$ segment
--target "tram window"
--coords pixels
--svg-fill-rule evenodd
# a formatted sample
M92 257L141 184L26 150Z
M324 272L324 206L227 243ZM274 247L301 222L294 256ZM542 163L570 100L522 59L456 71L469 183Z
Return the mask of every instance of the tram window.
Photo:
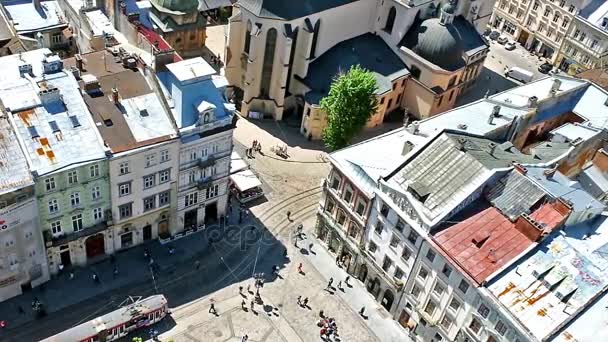
M162 312L158 311L155 313L156 319L160 319L161 313Z

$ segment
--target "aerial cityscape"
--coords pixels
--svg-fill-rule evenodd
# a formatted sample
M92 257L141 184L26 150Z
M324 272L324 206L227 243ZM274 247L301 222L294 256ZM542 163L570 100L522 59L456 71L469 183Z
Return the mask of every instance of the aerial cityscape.
M276 342L585 342L608 341L608 0L0 0L0 341L15 342Z

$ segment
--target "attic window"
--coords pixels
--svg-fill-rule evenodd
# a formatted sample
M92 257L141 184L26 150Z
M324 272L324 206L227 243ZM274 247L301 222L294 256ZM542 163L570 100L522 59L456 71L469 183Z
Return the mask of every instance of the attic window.
M60 131L60 130L56 122L57 121L51 121L50 120L49 125L51 128L53 133L56 133Z
M81 126L81 125L77 117L75 116L69 116L71 122L74 128Z
M39 135L35 126L30 126L32 127L28 127L28 130L30 135L32 139L39 138Z
M477 236L472 239L472 243L478 248L481 248L489 238L491 236L487 235L483 235L485 236Z

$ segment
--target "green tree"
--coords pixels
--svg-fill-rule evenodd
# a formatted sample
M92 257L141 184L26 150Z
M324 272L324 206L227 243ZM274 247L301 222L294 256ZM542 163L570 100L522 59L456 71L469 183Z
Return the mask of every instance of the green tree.
M320 103L321 109L327 114L327 125L323 132L323 138L326 146L332 150L340 149L348 145L352 139L364 126L371 116L375 113L378 104L375 92L377 89L376 79L372 73L357 65L351 67L347 73L341 74L333 80L330 90L327 96L322 99Z

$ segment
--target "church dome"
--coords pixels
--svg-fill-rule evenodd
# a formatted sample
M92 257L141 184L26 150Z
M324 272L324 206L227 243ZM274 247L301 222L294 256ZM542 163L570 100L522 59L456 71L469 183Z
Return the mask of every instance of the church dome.
M197 11L199 4L198 0L152 0L157 6L162 7L171 11L180 12L188 12Z
M436 65L446 70L455 70L462 66L462 55L464 50L458 30L450 23L446 24L440 22L439 18L432 18L423 21L409 32L406 36L407 43L405 45L419 56Z

